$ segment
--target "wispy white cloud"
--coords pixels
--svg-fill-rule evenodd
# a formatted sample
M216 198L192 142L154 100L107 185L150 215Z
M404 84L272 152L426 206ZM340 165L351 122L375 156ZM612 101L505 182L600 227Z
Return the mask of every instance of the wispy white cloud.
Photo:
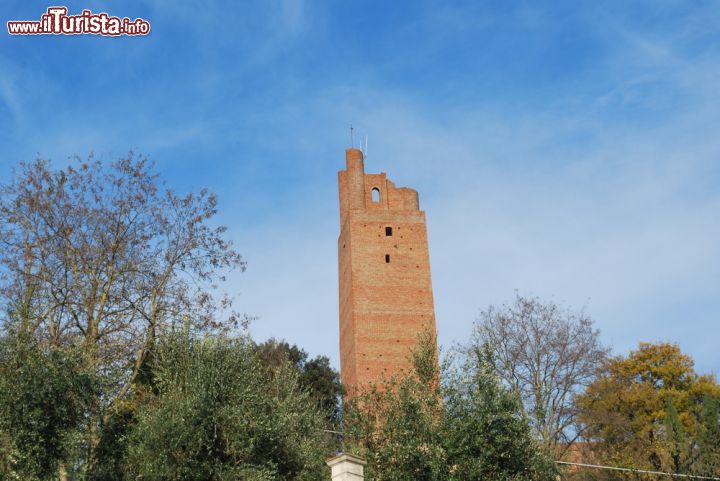
M343 150L349 142L349 123L371 143L367 171L385 171L399 185L415 187L427 212L438 324L443 343L464 339L480 308L510 299L516 290L586 306L618 353L646 339L677 340L707 371L720 361L706 333L715 333L720 300L720 216L720 144L716 134L720 127L720 53L714 45L720 16L711 2L673 19L674 2L657 2L642 22L626 7L553 3L518 6L509 1L494 10L476 2L436 5L432 2L378 12L347 11L333 3L284 0L237 5L230 2L175 2L146 0L155 29L151 38L136 42L73 43L61 39L52 46L59 59L90 52L87 72L18 67L25 59L12 59L12 75L0 75L0 98L11 111L30 114L0 124L16 140L7 146L9 153L40 151L60 159L69 154L139 148L153 155L167 176L185 186L208 185L221 193L221 215L250 267L230 283L242 311L261 317L251 328L260 337L285 337L317 354L328 353L337 364L337 170L343 169ZM91 86L103 80L102 103Z
M16 124L18 122L18 118L22 112L22 107L16 83L7 71L0 71L0 98L7 109L13 117Z
M409 185L420 190L422 207L427 210L436 305L441 340L447 344L465 338L480 308L510 300L514 291L564 301L578 308L586 305L616 352L624 352L645 340L673 340L698 359L700 369L711 371L719 360L703 333L714 332L720 295L720 257L716 246L720 244L720 194L715 185L720 176L720 143L715 134L720 124L713 78L706 70L719 68L714 58L697 63L666 45L651 47L641 41L618 51L604 62L618 70L607 73L615 95L627 97L620 102L589 96L578 106L576 90L555 98L548 109L504 112L493 104L483 111L435 112L409 95L360 88L331 90L305 100L300 107L312 105L315 112L311 122L297 127L297 136L314 139L314 145L325 153L329 126L336 137L346 118L362 119L355 127L370 134L370 155L366 163L368 171L384 171L400 185ZM258 335L288 337L316 352L332 353L337 362L336 220L327 205L337 203L333 180L333 188L310 186L302 192L297 206L245 238L247 249L259 259L258 272L252 273L253 263L241 286L248 293L247 302L261 317L255 328ZM693 106L672 105L662 118L636 118L620 109L657 109L663 93L690 97ZM661 78L670 71L647 104L628 97L628 90L637 89L644 96L648 84ZM656 52L650 67L638 69L636 81L621 75L627 64L646 62L650 51ZM323 159L322 165L336 170L343 167L341 148L336 150L333 163ZM297 306L302 306L301 323L292 325ZM285 224L280 232L274 223Z

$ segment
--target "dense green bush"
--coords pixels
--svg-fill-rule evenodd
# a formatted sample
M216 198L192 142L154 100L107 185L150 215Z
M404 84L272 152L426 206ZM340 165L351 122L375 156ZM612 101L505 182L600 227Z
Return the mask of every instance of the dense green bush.
M85 369L83 359L76 351L42 347L29 339L6 335L0 342L0 479L45 480L65 475L71 468L67 463L75 451L83 448L80 433L84 426L85 416L95 397L96 385L94 376Z
M320 480L327 474L323 461L327 455L324 432L324 417L306 392L300 388L297 370L287 363L271 376L262 366L251 343L244 339L193 336L185 333L171 336L160 344L152 367L158 396L139 411L137 424L130 435L126 467L131 479L176 480L186 479L201 480Z

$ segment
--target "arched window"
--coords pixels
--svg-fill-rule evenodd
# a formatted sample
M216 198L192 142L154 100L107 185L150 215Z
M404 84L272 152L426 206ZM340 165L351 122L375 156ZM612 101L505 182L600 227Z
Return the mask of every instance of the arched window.
M381 198L380 191L377 187L376 187L372 189L371 198L372 196L372 202L375 203L379 203Z

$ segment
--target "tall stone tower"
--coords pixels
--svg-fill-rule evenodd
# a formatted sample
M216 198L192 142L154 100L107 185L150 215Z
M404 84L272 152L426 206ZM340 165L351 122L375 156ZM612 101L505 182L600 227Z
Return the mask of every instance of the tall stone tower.
M408 356L417 342L418 334L428 329L435 335L435 319L431 281L425 213L419 209L418 193L413 189L396 187L384 174L365 174L363 154L359 149L346 149L346 169L338 173L340 206L339 267L340 343L341 377L351 396L358 387L390 377L409 367Z

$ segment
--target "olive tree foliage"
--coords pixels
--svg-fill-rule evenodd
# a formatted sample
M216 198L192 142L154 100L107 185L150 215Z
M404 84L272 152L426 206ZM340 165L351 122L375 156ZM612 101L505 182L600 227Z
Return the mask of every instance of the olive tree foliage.
M3 320L3 328L34 337L53 346L82 345L86 364L104 377L107 389L102 398L104 407L111 406L127 393L159 334L177 322L187 322L199 329L221 328L229 324L216 322L218 309L228 308L229 298L216 295L216 285L225 269L244 268L243 260L224 237L225 227L213 227L210 222L216 212L217 197L208 191L179 195L164 187L147 159L131 153L111 163L103 162L90 156L87 160L75 159L62 168L53 168L48 161L41 159L19 165L10 181L0 189L0 299L9 313ZM227 322L238 322L235 314Z
M43 346L31 339L6 336L0 339L0 479L38 481L53 479L57 473L61 478L71 470L73 450L78 446L84 424L84 416L93 401L97 386L94 375L85 369L83 360L78 351Z
M325 479L327 475L323 460L330 454L324 433L325 417L308 393L300 384L300 374L294 366L285 361L271 374L257 357L254 346L249 340L192 335L185 331L168 337L162 341L153 362L157 393L156 398L140 409L137 423L129 437L125 471L127 479L176 480L180 479L207 480L262 480L305 481Z
M368 478L378 481L456 481L475 480L504 481L553 481L557 473L553 462L540 452L516 395L503 386L494 370L491 351L483 347L446 357L439 368L434 338L425 334L413 356L413 369L405 375L367 388L349 402L344 411L345 444L350 450L366 458Z
M514 302L500 307L491 306L482 312L475 326L472 350L487 344L492 350L495 369L502 380L521 400L525 412L532 422L533 431L547 453L560 457L576 439L579 434L576 423L578 412L573 400L575 395L596 379L598 371L609 352L599 341L599 332L594 326L594 321L583 311L574 311L552 302L542 302L539 298L516 296Z
M341 383L339 373L331 366L328 356L318 356L311 359L306 351L294 345L272 338L256 345L256 352L261 362L269 371L271 375L280 368L289 364L299 371L299 380L302 387L308 390L311 397L320 409L324 412L329 423L335 426L340 422L341 409L340 408L341 398L344 393L344 389Z

